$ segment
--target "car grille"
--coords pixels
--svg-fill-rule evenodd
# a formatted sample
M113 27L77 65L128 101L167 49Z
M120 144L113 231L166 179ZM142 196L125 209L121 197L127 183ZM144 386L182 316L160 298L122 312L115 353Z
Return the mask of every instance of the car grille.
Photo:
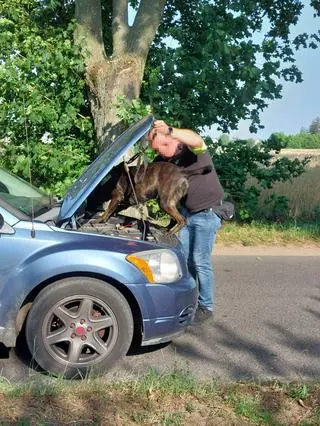
M185 324L183 323L188 322L192 319L194 312L194 308L196 308L192 305L190 305L184 309L183 310L180 314L179 317L179 324Z

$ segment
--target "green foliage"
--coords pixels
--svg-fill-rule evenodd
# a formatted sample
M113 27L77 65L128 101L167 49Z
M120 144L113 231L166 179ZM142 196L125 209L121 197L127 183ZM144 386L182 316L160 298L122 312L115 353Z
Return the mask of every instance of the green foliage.
M151 114L152 110L150 105L146 105L139 99L129 100L123 96L119 96L116 104L115 105L117 112L118 117L122 120L123 124L127 127L135 123L139 120L143 118L147 115ZM155 151L151 147L144 148L144 153L145 154L149 162L152 162L156 155ZM152 203L152 208L156 208L155 207Z
M310 392L308 386L305 384L301 384L303 385L295 386L289 390L289 395L294 399L303 400L307 398L310 394Z
M94 137L93 127L84 95L85 82L83 61L79 51L72 43L74 25L59 26L52 24L41 25L38 4L36 0L11 0L2 2L0 8L0 117L1 121L0 138L0 163L24 178L28 178L30 160L33 183L57 195L62 195L67 187L76 179L92 157Z
M268 140L254 144L245 140L239 140L231 141L227 144L222 141L214 143L207 139L207 143L222 184L226 192L227 197L233 200L236 204L236 213L241 220L251 220L257 218L258 211L257 207L260 194L263 188L271 189L275 182L283 182L289 180L302 174L306 165L309 161L309 157L301 161L297 159L291 160L286 157L274 159L274 152L278 153L284 145L282 138L270 137ZM267 203L273 203L273 214L270 219L282 220L286 215L288 208L288 201L283 197L272 196ZM256 183L250 184L247 183L249 178L255 178Z
M320 240L320 222L312 221L309 222L293 220L282 223L272 221L268 223L265 221L256 220L249 223L238 223L234 221L225 222L218 234L218 242L221 242L225 245L229 245L240 244L244 246L254 246L258 245L273 246L277 245L284 246L289 244L297 246L314 243L319 244Z
M158 392L164 395L180 396L189 394L200 397L201 396L209 396L213 397L217 391L216 384L214 383L206 384L208 383L198 383L192 375L187 371L175 367L174 370L167 374L160 374L152 367L141 379L131 383L130 384L131 389L134 396L142 396L151 392Z
M115 104L117 111L118 116L123 122L126 126L130 126L147 115L151 114L152 110L150 105L146 105L139 99L130 100L123 96L118 96L117 103Z
M160 216L162 211L161 209L158 202L154 199L152 199L148 201L147 204L149 211L153 217L159 218L159 214Z
M219 142L224 146L229 144L230 142L230 138L228 134L222 134L219 138Z
M263 218L275 222L282 222L289 219L289 200L287 196L279 195L273 193L265 200L264 205L264 210L257 208L257 214L261 219Z
M311 134L315 134L319 135L320 133L320 117L317 117L317 118L313 120L311 124L310 123L309 131Z
M320 133L313 133L302 131L300 133L293 135L286 135L283 133L274 133L269 137L280 141L288 148L297 149L320 149Z
M320 38L316 35L310 36L303 34L293 39L290 35L290 30L298 21L304 2L295 0L281 1L216 1L176 0L166 3L163 20L158 34L149 54L142 94L143 99L152 104L156 116L164 119L178 121L182 127L198 129L215 124L219 125L219 130L235 129L240 119L250 119L252 132L261 127L259 115L267 106L270 101L281 97L282 86L280 81L302 82L301 74L294 62L295 49L317 46Z
M259 402L256 398L247 396L241 396L236 399L235 406L235 411L237 415L244 417L250 420L256 424L264 424L277 426L277 422L273 421L272 415L268 411L261 409Z

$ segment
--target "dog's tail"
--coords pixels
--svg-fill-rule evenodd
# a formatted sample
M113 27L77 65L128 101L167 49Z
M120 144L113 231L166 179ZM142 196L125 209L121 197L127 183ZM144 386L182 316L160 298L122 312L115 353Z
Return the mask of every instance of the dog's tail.
M187 177L189 177L195 175L204 175L210 173L212 170L212 166L205 166L200 168L191 170L183 170L183 174Z

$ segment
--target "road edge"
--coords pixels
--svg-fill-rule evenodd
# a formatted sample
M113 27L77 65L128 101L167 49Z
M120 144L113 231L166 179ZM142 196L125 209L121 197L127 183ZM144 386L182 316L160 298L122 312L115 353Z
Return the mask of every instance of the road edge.
M309 246L265 246L261 245L257 246L244 246L240 245L226 246L220 244L216 244L214 248L213 255L216 256L255 256L259 257L264 256L310 256L320 256L320 247L315 245Z

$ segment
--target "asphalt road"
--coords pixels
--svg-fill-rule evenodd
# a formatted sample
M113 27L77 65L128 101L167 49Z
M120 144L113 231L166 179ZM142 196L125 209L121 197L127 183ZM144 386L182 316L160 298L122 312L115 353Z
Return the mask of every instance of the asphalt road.
M214 320L197 327L190 327L187 332L170 344L142 350L137 354L127 356L107 377L126 378L137 377L152 367L161 372L171 371L175 368L186 370L199 379L221 378L225 380L244 379L319 380L320 373L320 250L280 252L275 249L270 251L254 249L249 252L239 250L233 251L219 251L214 257L217 284L216 293L216 307ZM28 360L23 363L13 350L8 354L0 350L0 375L14 382L37 374L28 365Z

